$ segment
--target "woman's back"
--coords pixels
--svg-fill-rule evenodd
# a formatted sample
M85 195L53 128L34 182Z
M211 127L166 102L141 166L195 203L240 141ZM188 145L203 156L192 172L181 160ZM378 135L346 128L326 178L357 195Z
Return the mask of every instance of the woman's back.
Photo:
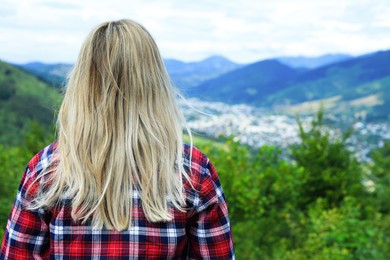
M173 219L167 222L152 222L148 221L142 209L142 203L138 192L133 190L133 200L132 223L129 229L121 231L102 229L94 229L89 221L84 224L77 223L72 220L70 205L71 198L64 198L58 208L44 211L41 209L32 211L26 210L29 196L33 196L39 186L37 182L33 184L30 195L26 195L27 190L58 149L58 143L53 143L32 158L25 171L6 231L2 246L1 259L26 259L30 257L47 258L51 257L63 259L88 258L106 258L153 259L232 259L234 254L227 207L217 174L209 159L197 149L186 145L184 149L184 166L188 169L191 160L192 171L191 180L195 189L185 180L187 211L184 212L171 208Z
M183 145L182 136L184 120L176 102L176 92L170 81L156 44L150 34L140 25L130 20L102 23L90 33L83 45L67 84L65 94L58 116L58 140L33 157L25 171L6 230L1 253L2 258L9 258L33 256L49 256L62 258L87 257L120 257L136 259L141 258L233 258L233 246L226 204L216 171L206 156L191 146Z

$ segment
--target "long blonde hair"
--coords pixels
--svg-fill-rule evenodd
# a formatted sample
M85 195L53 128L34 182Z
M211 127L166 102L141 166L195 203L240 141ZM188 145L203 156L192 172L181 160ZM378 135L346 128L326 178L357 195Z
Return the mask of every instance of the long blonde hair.
M133 189L139 191L144 212L148 220L154 222L171 220L170 205L182 212L185 208L185 198L183 188L183 178L188 178L182 159L183 148L182 137L184 120L176 102L176 93L171 83L157 46L151 35L138 23L128 20L102 23L89 34L82 47L78 59L69 77L64 98L58 116L58 150L59 160L54 172L46 182L51 184L34 201L33 208L55 205L64 196L71 199L72 219L83 222L92 217L92 225L97 228L104 227L111 229L122 230L131 226L132 204Z

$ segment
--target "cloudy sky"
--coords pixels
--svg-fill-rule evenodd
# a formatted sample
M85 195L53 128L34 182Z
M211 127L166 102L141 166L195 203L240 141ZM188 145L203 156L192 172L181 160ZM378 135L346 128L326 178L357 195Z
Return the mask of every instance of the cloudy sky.
M164 57L188 61L198 61L212 55L222 55L236 62L247 63L278 56L316 56L328 53L345 53L357 55L379 50L390 49L390 0L228 0L224 1L210 0L187 1L183 0L38 0L0 0L0 59L10 62L23 63L32 61L73 63L84 38L93 27L104 21L125 18L136 20L145 26L155 38Z

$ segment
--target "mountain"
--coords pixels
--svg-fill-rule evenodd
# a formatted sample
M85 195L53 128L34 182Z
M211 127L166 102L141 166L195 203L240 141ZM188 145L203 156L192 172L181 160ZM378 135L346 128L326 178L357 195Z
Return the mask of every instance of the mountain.
M344 113L366 113L368 118L389 120L390 100L389 96L390 88L390 51L380 51L373 53L364 55L334 64L329 65L303 73L288 83L283 90L267 97L264 103L269 106L280 106L291 111L293 107L305 111L309 104L316 108L321 102L329 109L335 112ZM299 104L305 104L301 107Z
M10 145L23 143L23 133L29 130L30 122L37 121L43 126L49 128L54 122L54 112L60 100L60 95L57 90L51 87L46 83L40 80L35 76L28 73L10 64L0 61L0 144L8 144Z
M274 109L286 112L307 112L313 109L317 110L321 103L333 111L339 113L362 113L371 118L384 119L390 119L388 116L390 86L390 51L379 51L323 66L315 69L302 70L289 67L276 60L266 60L255 63L225 74L217 78L205 82L194 88L190 95L211 101L218 101L233 104L244 103L252 105Z
M371 85L371 84L390 76L390 51L382 51L361 56L337 63L318 68L299 75L295 78L287 83L284 89L274 95L267 97L267 104L292 104L321 99L328 98L340 95L344 99L350 100L363 97L378 91L379 89Z
M272 59L258 62L251 64L225 74L217 78L209 80L192 89L187 94L206 100L214 100L232 104L237 103L241 103L254 104L263 99L267 96L276 93L282 89L287 81L295 77L300 74L300 71L284 65L276 60Z
M198 62L188 62L188 63L172 59L163 60L173 81L179 88L185 89L199 84L202 82L211 78L217 77L225 73L238 68L243 65L237 64L221 56L213 56ZM23 69L33 74L50 84L56 86L61 86L65 84L67 76L73 65L60 63L54 64L47 64L39 62L30 63L18 65Z
M288 57L280 57L275 59L282 63L293 68L300 68L313 69L327 65L328 65L336 63L347 60L352 58L352 56L344 54L328 54L317 57L308 57L304 56Z
M233 62L223 57L219 56L213 56L198 62L189 62L187 63L172 59L167 59L164 61L168 71L174 83L180 88L185 90L192 87L197 85L206 80L217 77L227 72L232 71L242 66L242 65Z
M40 79L50 84L58 87L66 84L66 78L70 71L73 65L71 64L58 63L56 64L47 64L39 62L26 63L18 66L30 73L36 75Z
M187 96L191 96L210 101L218 101L233 104L242 103L290 112L310 112L321 104L335 112L365 113L372 118L388 118L386 110L389 90L390 72L390 51L382 51L355 57L342 54L331 54L313 58L303 57L285 57L261 61L247 65L240 65L219 56L214 56L199 62L184 62L166 58L165 63L169 73L175 84L183 90ZM48 82L54 82L55 76L63 84L67 72L72 66L68 64L56 64L30 63L22 66L24 70L28 70Z

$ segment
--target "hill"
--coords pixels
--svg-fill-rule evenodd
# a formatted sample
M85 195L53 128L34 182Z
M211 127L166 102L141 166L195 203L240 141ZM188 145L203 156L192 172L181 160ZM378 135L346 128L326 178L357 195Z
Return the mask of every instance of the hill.
M40 80L35 76L28 73L10 64L0 61L0 144L14 145L23 143L23 133L28 130L32 121L37 121L43 126L49 128L54 122L54 111L60 100L60 95L57 90L51 87L46 83Z
M301 73L299 71L282 64L276 60L266 60L254 63L225 74L217 78L209 80L201 84L188 93L193 96L198 97L204 100L214 100L232 104L239 103L256 104L259 100L263 100L267 96L280 91L284 86L286 81L295 77Z

